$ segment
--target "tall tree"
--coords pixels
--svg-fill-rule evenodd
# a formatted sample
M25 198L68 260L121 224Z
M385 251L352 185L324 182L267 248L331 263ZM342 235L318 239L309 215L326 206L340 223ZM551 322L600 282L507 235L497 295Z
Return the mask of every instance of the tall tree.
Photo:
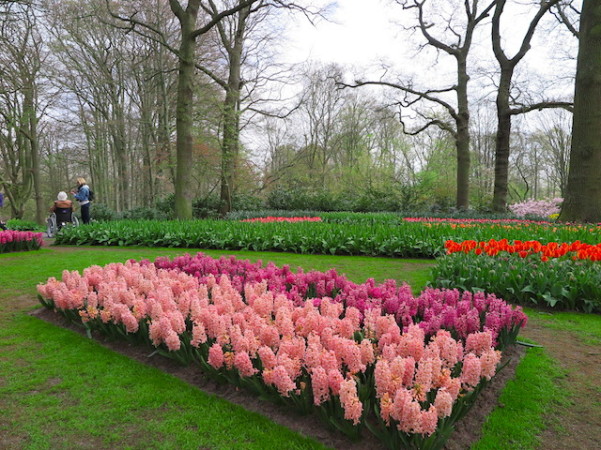
M398 83L381 81L375 82L356 82L353 87L371 84L388 86L399 90L405 94L405 100L401 102L402 106L409 107L421 102L439 105L450 117L451 121L443 120L437 115L421 115L426 122L416 130L407 132L414 135L431 126L435 126L450 133L455 141L457 165L456 181L457 179L456 206L460 209L467 209L469 205L470 151L470 131L469 126L470 118L468 85L470 77L468 71L468 58L477 26L487 17L495 4L495 0L486 2L480 10L479 0L465 0L462 6L456 5L458 9L462 8L462 18L458 24L454 13L437 23L433 22L434 15L427 12L436 6L426 0L395 0L406 9L415 9L417 25L413 27L421 33L427 44L435 49L448 55L455 60L457 80L455 84L447 88L422 90L416 89L412 83ZM456 99L449 101L446 94L453 94Z
M552 7L558 4L562 0L543 0L538 3L538 9L529 24L518 50L513 57L508 57L503 48L501 32L501 20L508 0L497 0L492 18L492 43L494 55L499 64L499 78L497 90L496 104L498 125L497 124L495 159L495 177L492 207L494 211L505 212L508 193L509 163L511 132L511 124L513 116L526 113L532 111L558 107L571 109L571 102L543 100L539 102L530 104L514 104L512 97L512 81L517 66L523 59L531 48L531 43L537 27L541 20Z
M196 60L197 44L201 37L208 34L224 19L248 8L271 5L292 7L290 3L283 0L239 0L230 5L226 0L216 3L211 0L189 0L185 5L178 0L169 0L169 6L179 23L179 44L177 48L168 43L161 32L151 25L138 19L135 9L128 17L114 12L110 13L116 18L129 24L132 29L142 33L160 42L176 54L178 59L177 103L176 110L176 159L175 204L176 216L181 219L190 219L192 215L192 205L193 193L190 187L192 176L194 142L193 127L194 84L195 74L198 65ZM234 140L231 145L236 146L238 141ZM107 6L111 6L109 0L106 0Z
M248 24L251 14L259 10L262 2L259 2L256 7L247 6L216 24L218 33L227 62L227 77L221 77L205 69L205 72L210 74L212 79L225 91L222 116L221 157L221 183L219 212L223 216L232 210L232 197L234 190L236 167L239 155L240 116L241 110L242 68L244 61L244 46L248 31ZM218 9L213 1L209 0L208 14L213 15L218 14ZM234 4L243 2L238 0Z
M43 223L46 210L42 193L40 165L39 132L39 123L42 107L40 101L41 66L46 53L38 27L38 13L29 2L11 2L5 5L0 4L2 16L0 35L0 153L4 168L0 173L0 180L9 199L13 217L22 218L26 202L33 196L35 200L35 218L38 223Z
M562 221L601 222L601 184L599 180L599 172L601 168L601 80L598 76L601 72L601 0L584 0L580 17L579 46L574 103L573 135L566 195L560 216Z

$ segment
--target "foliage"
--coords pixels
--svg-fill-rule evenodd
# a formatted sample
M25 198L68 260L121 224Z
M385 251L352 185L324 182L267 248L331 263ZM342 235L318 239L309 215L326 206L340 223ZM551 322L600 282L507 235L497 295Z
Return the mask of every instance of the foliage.
M97 204L95 203L91 208L91 215L94 221L99 222L106 222L110 221L115 220L117 214L106 205L102 203Z
M433 281L431 285L443 288L451 286L476 292L481 290L492 292L514 303L556 309L580 310L587 312L601 312L601 265L597 262L586 260L573 260L569 258L553 258L543 262L538 254L531 254L522 256L518 253L508 253L491 256L487 254L464 253L460 252L439 258L438 263L433 272Z
M42 245L43 241L42 237L42 233L36 233L28 231L21 231L7 230L5 231L0 231L0 253L4 253L20 251L38 250Z
M11 219L6 222L7 229L17 231L32 231L39 232L44 231L44 227L40 225L33 221L24 220L20 219Z
M175 198L174 194L170 194L166 196L158 199L157 199L155 203L155 207L161 212L162 216L162 220L170 220L175 218Z
M287 186L275 189L270 192L266 203L267 208L279 210L348 211L359 212L396 211L406 209L409 205L404 202L402 194L394 189L387 191L372 189L366 189L358 192L344 191L337 193L327 190L313 190L304 186L296 187Z
M241 210L256 210L263 209L265 205L264 199L258 197L247 194L241 193L234 193L232 200L232 207L234 211Z
M122 212L117 216L121 219L128 220L163 220L162 212L155 208L143 207L139 207L132 209Z
M195 199L192 204L193 208L193 217L198 218L204 219L209 218L214 218L218 217L218 213L220 198L216 195L208 195L210 196Z
M342 201L331 192L326 190L316 191L300 186L298 187L288 187L275 189L270 192L267 199L267 207L271 209L282 210L312 210L327 211L338 210L337 205Z
M379 215L371 216L361 217L362 222L354 223L355 218L351 218L349 223L304 222L294 223L247 223L211 220L193 221L121 221L67 229L57 237L57 243L75 245L150 246L196 248L216 248L228 250L285 251L295 253L384 256L399 257L434 257L444 254L444 244L448 239L486 241L492 239L538 240L542 243L558 240L568 242L577 241L595 243L601 241L601 228L596 226L578 226L549 224L523 221L519 222L492 222L488 221L454 222L449 221L425 222L399 221L399 216L390 216L390 222L381 221ZM336 218L342 222L347 216L343 214Z

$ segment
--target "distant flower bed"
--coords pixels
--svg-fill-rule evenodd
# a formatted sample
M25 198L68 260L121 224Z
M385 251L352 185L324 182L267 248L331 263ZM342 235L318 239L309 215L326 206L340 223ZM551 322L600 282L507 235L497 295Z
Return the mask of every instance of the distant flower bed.
M437 264L433 271L433 286L442 288L451 287L477 292L482 290L491 292L513 303L569 310L579 310L587 312L601 312L601 260L601 244L588 244L577 241L569 243L550 242L545 245L535 240L523 241L501 240L478 241L470 240L460 242L446 241L447 256L437 258Z
M520 203L516 203L508 206L510 211L519 216L529 216L548 217L556 215L560 212L560 207L563 202L563 198L552 198L554 199L542 200L528 200Z
M545 221L539 221L520 219L468 219L446 218L413 218L407 217L403 219L408 222L426 223L435 224L455 224L461 226L476 226L485 224L486 225L557 225L556 223Z
M257 218L252 218L240 220L240 222L258 222L262 223L281 222L289 222L293 223L298 222L320 222L323 220L319 217L259 217Z
M237 287L230 276L209 274L203 280L178 270L164 270L148 262L130 263L88 267L83 273L64 271L61 281L52 278L38 287L41 302L75 321L82 322L86 328L153 345L162 353L186 363L195 362L211 377L240 386L305 413L315 413L349 436L358 438L365 427L391 448L441 448L454 424L467 410L482 387L495 375L502 354L494 347L495 337L486 312L487 296L474 296L465 301L454 291L430 292L424 300L406 298L406 308L390 315L376 302L363 310L328 297L320 297L299 303L282 293L271 291L268 278L259 282L250 280ZM445 310L437 325L421 326L423 320L429 321ZM422 318L403 325L403 317L410 317L413 309ZM503 322L508 311L493 312L495 322ZM446 311L444 304L454 305ZM505 303L495 298L494 304Z
M43 243L42 233L38 233L27 231L18 231L9 230L5 231L0 231L0 253L5 253L19 251L27 251L39 249Z

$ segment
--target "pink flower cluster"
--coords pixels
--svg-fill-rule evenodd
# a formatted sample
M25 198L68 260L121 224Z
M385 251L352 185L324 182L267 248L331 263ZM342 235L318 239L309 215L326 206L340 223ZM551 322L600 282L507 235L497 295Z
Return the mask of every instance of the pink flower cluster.
M481 225L486 224L503 226L502 225L532 225L536 224L541 225L547 224L550 225L553 223L521 219L474 219L452 218L435 218L431 217L415 218L407 217L402 219L408 222L412 222L430 224L455 224L458 226Z
M447 331L439 330L426 346L423 346L423 330L413 325L409 331L398 338L397 351L384 351L375 368L376 395L379 401L382 419L389 425L392 418L396 421L398 430L403 432L430 435L435 432L439 418L451 416L453 405L459 396L474 389L480 382L482 377L490 379L494 376L501 354L490 346L479 353L465 353L462 345L453 339ZM435 400L426 408L421 407L429 392L435 392ZM452 372L456 364L462 360L462 370L460 376L453 377ZM482 333L490 338L491 333ZM407 342L412 343L408 348Z
M301 222L320 222L322 221L321 217L275 217L270 216L266 217L252 218L240 220L240 222L258 222L262 223L281 222L288 222L292 223Z
M547 217L560 212L560 207L563 202L563 198L552 198L554 199L542 200L535 200L531 199L520 203L516 203L508 206L509 210L518 216L532 215L542 217Z
M271 263L263 267L261 261L254 263L232 257L215 259L199 253L194 256L186 255L171 260L165 257L156 259L154 263L159 268L185 272L195 276L204 284L209 276L218 277L225 273L231 280L232 286L242 294L245 283L265 282L268 290L276 294L282 294L299 306L311 297L317 306L321 298L330 297L345 306L356 308L363 315L368 309L379 308L395 317L405 331L410 324L417 324L425 331L427 336L433 336L441 328L455 332L464 340L472 332L487 330L491 332L495 346L500 332L526 326L527 318L520 307L513 307L492 294L463 292L456 290L426 288L417 298L413 296L410 286L406 284L398 286L393 279L377 285L372 278L361 284L354 283L334 270L323 272L313 271L305 273L301 270L294 272L287 266L278 267ZM146 260L142 264L151 264Z
M6 231L0 231L0 253L12 251L18 251L32 249L37 249L41 247L43 243L42 233L26 231L4 230Z
M314 406L318 407L336 397L342 408L343 418L358 426L368 412L366 408L378 401L381 418L404 433L430 435L435 432L438 419L449 416L456 401L485 379L491 379L502 354L492 348L493 336L491 330L466 334L466 344L454 339L448 331L439 329L428 340L424 327L412 323L402 329L393 315L387 314L378 306L360 310L327 297L298 304L283 293L269 291L267 280L244 283L242 294L227 275L208 275L202 284L197 278L183 272L163 270L152 264L129 262L125 264L110 264L104 267L95 266L85 269L83 273L63 271L62 282L52 278L37 288L41 296L53 300L57 309L77 311L83 321L96 321L125 327L128 333L139 333L141 323L148 323L148 333L155 347L164 344L171 352L187 346L208 349L207 363L219 371L235 372L242 378L252 377L274 387L282 397L298 396L311 385ZM359 398L365 387L369 393L369 399Z
M104 267L94 266L84 269L83 275L76 271L63 271L61 282L51 277L46 284L37 285L38 292L44 299L52 299L56 308L62 310L77 310L83 322L99 319L104 323L123 324L129 334L138 331L140 321L144 320L148 321L150 338L156 347L163 343L171 350L178 350L180 346L179 335L186 330L185 321L189 314L191 304L202 295L203 288L196 279L184 273L171 272L158 269L152 265L145 265L129 262L125 264L110 264Z

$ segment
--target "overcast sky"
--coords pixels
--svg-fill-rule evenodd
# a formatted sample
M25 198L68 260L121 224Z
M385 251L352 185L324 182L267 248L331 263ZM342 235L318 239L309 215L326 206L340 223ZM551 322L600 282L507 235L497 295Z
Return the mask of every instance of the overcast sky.
M380 62L384 60L407 75L439 75L445 72L454 75L455 64L453 59L442 53L436 65L434 52L430 49L419 52L417 46L425 41L418 31L413 37L399 25L415 24L414 10L403 11L399 5L394 5L392 0L342 0L336 2L328 15L329 21L319 21L313 26L305 20L297 20L290 31L291 47L284 55L288 62L319 61L326 63L333 62L354 67L358 71L373 71L380 67ZM575 40L567 33L549 40L544 30L555 23L550 18L545 22L540 24L533 40L533 47L519 66L522 72L527 70L533 76L554 74L559 70L573 73L574 61L561 63L558 68L549 63L551 58L570 53L575 49ZM509 1L501 21L504 48L510 58L515 53L536 10L536 6L531 3L524 7L525 2ZM489 65L492 71L496 66L491 50L490 35L490 26L482 23L472 45L471 71ZM444 15L451 2L439 0L431 0L430 4L437 7L436 11ZM460 10L456 18L462 23L464 15ZM429 73L435 66L437 73ZM449 42L447 37L442 36L442 40ZM433 34L440 36L434 29Z
M335 61L342 64L367 64L379 57L388 57L393 55L395 47L393 43L396 31L393 25L389 21L390 5L387 9L381 0L345 0L336 3L328 15L330 21L320 20L313 26L305 20L298 20L292 34L294 38L294 46L298 50L289 56L299 60L305 60L309 59L327 62ZM370 7L365 7L368 2Z
M456 61L444 53L437 54L430 46L419 51L418 46L425 41L420 32L412 34L401 27L415 24L415 10L405 11L391 0L339 0L329 12L327 20L317 21L314 26L299 16L287 28L288 39L281 54L284 62L299 64L310 62L325 64L336 63L346 67L349 82L356 76L365 80L376 80L384 73L382 62L391 68L387 73L388 80L396 81L398 76L405 80L412 79L418 88L444 88L452 85L456 79ZM519 64L514 79L527 95L532 94L536 101L542 98L569 99L573 93L573 79L576 61L563 58L568 55L575 56L576 40L567 33L549 35L549 28L557 25L550 16L547 21L539 25L529 53ZM468 63L468 70L472 78L470 85L473 100L486 99L493 108L498 65L492 54L490 38L490 19L486 19L477 31ZM510 0L501 22L504 49L509 57L513 57L536 10L536 1ZM441 15L452 12L449 8L453 3L447 0L430 0L429 5L435 5ZM529 121L536 126L541 120L536 112L515 118L516 125L521 122ZM449 37L438 30L430 29L432 33L448 43ZM458 10L455 18L463 24L463 10ZM320 1L325 4L328 0L309 0L313 5ZM288 84L288 93L297 90ZM462 6L463 0L454 0ZM519 8L520 3L528 8ZM450 101L453 105L455 101L451 96Z

